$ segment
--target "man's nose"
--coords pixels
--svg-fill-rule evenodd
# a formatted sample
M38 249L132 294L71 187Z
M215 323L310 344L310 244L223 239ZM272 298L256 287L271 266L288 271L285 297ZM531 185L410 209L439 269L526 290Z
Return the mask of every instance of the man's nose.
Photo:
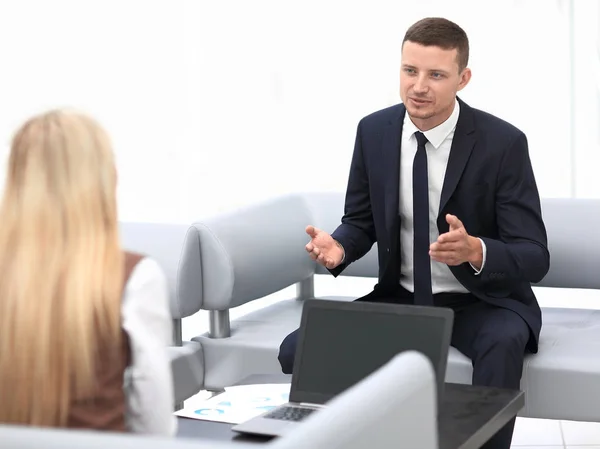
M413 90L417 93L426 93L428 90L428 85L427 80L424 76L419 76L415 83L413 87Z

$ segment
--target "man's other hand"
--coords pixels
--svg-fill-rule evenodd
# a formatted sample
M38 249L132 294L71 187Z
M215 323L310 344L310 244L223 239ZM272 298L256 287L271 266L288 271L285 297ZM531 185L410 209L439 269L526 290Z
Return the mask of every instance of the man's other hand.
M433 260L452 266L456 266L466 262L471 263L476 269L480 268L483 262L483 252L481 242L478 238L470 236L467 232L462 222L455 215L447 214L445 219L449 225L449 231L439 236L436 242L430 244L430 255Z

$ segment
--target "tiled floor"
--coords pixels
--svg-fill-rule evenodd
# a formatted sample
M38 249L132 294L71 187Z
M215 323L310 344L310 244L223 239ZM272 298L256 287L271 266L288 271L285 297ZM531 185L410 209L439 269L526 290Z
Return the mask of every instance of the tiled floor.
M600 449L600 423L591 423L523 418L518 418L513 437L512 448L519 449ZM534 288L540 305L547 307L555 307L600 309L600 304L596 297L596 290L584 290L578 291L575 297L567 291L560 289ZM339 295L360 297L368 293L372 290L375 280L360 278L334 278L330 276L317 276L315 283L315 289L318 295ZM282 299L293 297L295 293L295 288L291 287L268 297L237 308L230 312L231 320ZM192 337L206 331L208 327L208 318L206 314L199 313L192 317L185 319L183 325L183 340L188 340ZM201 392L199 397L190 400L205 398L206 393Z
M580 422L547 420L523 418L518 418L513 437L512 447L515 449L569 449L573 448L588 449L600 449L600 423L584 423Z

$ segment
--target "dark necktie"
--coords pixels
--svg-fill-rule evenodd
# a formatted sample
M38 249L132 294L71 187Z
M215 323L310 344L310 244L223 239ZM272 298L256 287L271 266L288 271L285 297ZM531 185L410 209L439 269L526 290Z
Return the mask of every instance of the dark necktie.
M428 140L422 132L417 131L415 134L417 140L418 146L413 165L413 213L414 235L413 260L414 290L414 303L420 305L433 305L433 300L431 282L431 269L429 251L430 244L429 229L429 201L428 170L427 157L425 145Z

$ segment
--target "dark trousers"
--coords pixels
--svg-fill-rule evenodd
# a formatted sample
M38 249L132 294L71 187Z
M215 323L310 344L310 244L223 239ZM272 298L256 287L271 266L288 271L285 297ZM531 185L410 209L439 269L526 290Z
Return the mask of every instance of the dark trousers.
M473 366L472 385L519 389L527 343L530 337L529 327L521 317L513 311L488 304L469 294L442 293L434 295L434 302L436 306L453 308L455 314L451 345L471 359ZM291 374L293 370L293 364L297 340L297 330L287 336L281 344L278 358L284 373ZM356 301L385 302L413 304L412 294L400 286L398 291L391 295L381 295L376 291ZM515 420L513 419L483 446L484 449L510 449Z

